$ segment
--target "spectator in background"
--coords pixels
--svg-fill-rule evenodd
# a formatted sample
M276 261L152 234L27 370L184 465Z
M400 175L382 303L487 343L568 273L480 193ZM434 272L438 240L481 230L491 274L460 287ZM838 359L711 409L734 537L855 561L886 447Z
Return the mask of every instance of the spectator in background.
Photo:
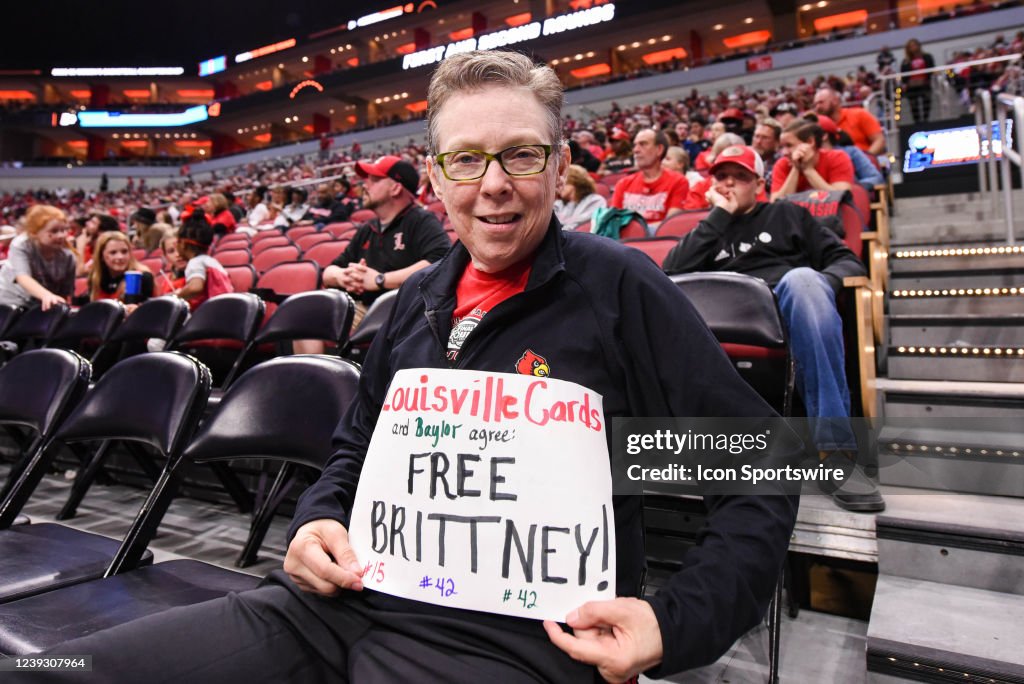
M357 326L370 305L384 292L398 288L408 277L444 256L451 244L438 218L432 213L416 205L413 199L418 188L419 175L411 164L395 156L385 156L372 163L356 161L356 173L365 179L364 192L364 208L374 211L378 219L361 225L347 247L323 272L323 286L345 289L356 301L356 312L353 325Z
M728 132L726 123L720 120L714 123L709 127L707 140L709 144L693 161L693 166L696 171L705 171L710 167L709 152L710 148L718 138ZM737 120L737 128L739 121Z
M45 311L58 304L65 303L73 293L76 270L75 254L66 246L68 229L65 212L51 205L35 205L26 212L24 219L24 232L13 239L10 246L8 258L0 270L0 303L18 307L33 307L37 305Z
M134 238L137 245L142 246L142 238L151 225L156 224L156 214L152 209L145 207L140 207L136 212L129 217L129 232Z
M287 186L277 185L270 190L270 199L267 204L268 209L270 213L270 218L275 221L275 227L277 224L277 220L282 212L289 202L290 196Z
M313 221L318 228L322 228L325 224L348 221L351 214L349 207L335 198L332 182L323 182L317 188L317 196L315 202L307 214L307 218Z
M890 73L892 66L896 61L888 46L883 46L876 57L876 62L879 74L883 74Z
M820 120L823 117L830 119L840 129L846 132L857 147L872 157L884 154L886 146L884 133L878 120L868 111L860 107L842 107L839 93L830 87L824 87L816 91L814 99L814 109Z
M902 78L904 97L909 100L915 123L925 122L929 119L931 104L931 73L912 75ZM931 68L935 66L934 58L928 53L924 52L920 43L917 39L910 39L905 45L905 56L900 67L900 72L907 72Z
M579 166L571 165L568 170L566 181L559 193L559 197L554 204L554 211L564 230L575 230L581 225L590 221L595 210L607 206L605 198L596 192L596 184L587 171Z
M125 274L129 271L138 271L142 274L139 295L125 305L129 314L142 302L153 296L155 288L154 276L147 267L137 261L132 253L132 247L126 235L119 232L108 232L101 235L97 243L97 256L94 260L88 279L89 284L88 299L94 301L101 299L116 299L125 302Z
M187 261L178 250L178 239L176 235L170 234L163 240L161 247L166 265L166 269L162 271L157 279L157 287L160 295L171 294L185 285L185 269L187 265Z
M838 150L822 149L825 133L817 123L799 120L786 127L782 135L780 149L782 156L774 167L771 191L771 201L796 193L811 189L824 190L849 190L855 181L852 163L846 154Z
M665 219L681 211L689 189L689 183L682 174L662 168L662 162L668 150L668 142L663 133L647 128L637 132L634 140L633 153L638 171L620 180L616 185L610 207L635 211L643 217L650 228L655 228Z
M589 172L596 173L601 165L601 161L594 157L589 150L581 145L575 140L569 140L568 144L570 151L571 163L583 167Z
M187 259L184 276L184 285L173 293L188 301L191 309L195 309L207 300L221 294L233 292L233 287L225 269L215 258L207 254L213 241L214 231L213 227L207 220L203 209L196 209L182 227L178 240L178 251L183 258Z
M290 203L283 207L278 214L274 225L278 227L287 228L295 223L304 219L309 211L310 207L307 201L307 192L302 188L292 188L290 191Z
M884 183L884 178L878 169L864 152L852 144L850 137L845 131L840 130L830 118L825 116L818 116L812 113L805 114L805 119L818 124L825 133L822 144L822 149L832 149L839 150L847 154L853 166L855 181L870 192L876 185Z
M799 116L799 108L795 103L789 102L781 102L770 110L770 116L776 121L783 130Z
M773 119L765 119L755 129L752 141L752 146L762 159L766 170L765 177L765 186L771 188L771 171L779 157L779 147L782 130L781 125Z
M240 205L237 201L234 192L227 190L222 192L228 204L228 208L235 220L236 224L242 221L245 217L247 212L245 208Z
M224 194L220 193L213 193L208 196L206 206L204 212L211 217L210 222L215 235L221 235L233 233L236 229L236 221L234 215L230 210L228 201Z
M631 136L623 129L616 127L612 129L610 137L610 149L599 169L600 175L606 175L625 172L632 169L634 164L632 156L632 145Z
M114 217L108 214L99 213L91 215L85 224L85 230L76 238L75 249L78 258L77 275L86 275L91 267L97 239L101 233L113 231L120 232L120 225Z
M141 237L141 242L137 238L137 243L141 248L146 250L146 254L148 255L160 247L165 238L173 233L173 226L162 221L158 221L150 226Z
M261 229L261 224L269 224L272 220L271 212L265 200L269 189L264 185L260 185L250 191L247 197L248 212L245 219L249 229L238 229L251 234Z
M679 173L685 176L689 170L690 166L690 161L687 152L681 146L670 146L666 152L666 155L662 162L663 168Z
M707 149L711 146L711 142L705 138L705 132L706 120L698 116L690 117L689 133L688 137L683 140L681 145L687 152L692 163L695 162L700 153Z

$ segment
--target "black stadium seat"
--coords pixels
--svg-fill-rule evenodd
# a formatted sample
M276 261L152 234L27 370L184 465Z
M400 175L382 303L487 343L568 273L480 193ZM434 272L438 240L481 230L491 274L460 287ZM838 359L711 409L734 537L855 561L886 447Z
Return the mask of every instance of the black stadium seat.
M387 292L376 299L367 311L357 329L350 338L348 351L350 355L362 357L376 335L389 318L398 294L397 289Z
M119 360L145 351L146 341L150 339L169 340L173 338L189 316L189 307L187 301L172 295L168 295L151 299L145 302L114 331L110 338L110 344L120 344ZM106 369L98 367L94 370L94 376L99 376Z
M354 304L350 296L343 291L331 289L297 293L284 300L256 336L254 345L306 339L322 340L332 342L340 349L347 342L354 314Z
M223 351L224 346L202 345L211 341L228 341L227 349L232 359L228 371L223 374L215 373L215 386L222 387L228 385L236 374L263 319L265 311L264 302L254 294L245 292L219 295L202 303L168 345L169 350L188 351L202 360L210 352Z
M12 469L0 495L0 531L9 527L46 472L54 454L48 447L56 429L81 399L87 389L91 371L89 363L72 351L47 349L24 352L0 369L0 426L28 429L35 437L27 444ZM18 484L16 497L8 494Z
M49 346L72 349L82 354L86 353L85 344L91 343L95 345L91 350L90 361L94 361L103 351L113 333L125 318L125 307L120 301L113 299L102 299L87 304L65 320L51 338Z
M31 308L20 315L4 333L3 339L15 343L22 351L39 346L44 346L54 332L61 324L70 311L66 304L58 304L45 311L38 307Z
M76 530L57 524L20 525L0 532L0 602L6 602L89 580L133 569L152 560L147 548L174 494L177 482L170 467L178 462L204 410L211 383L208 370L190 357L178 353L160 352L138 356L118 363L90 390L54 435L54 441L63 442L125 440L147 445L158 453L164 462L161 477L120 545L109 538ZM23 497L22 478L8 497ZM150 388L145 401L139 401L138 387Z
M11 326L21 313L23 311L18 307L5 304L0 304L0 339L5 339L4 335L9 327Z

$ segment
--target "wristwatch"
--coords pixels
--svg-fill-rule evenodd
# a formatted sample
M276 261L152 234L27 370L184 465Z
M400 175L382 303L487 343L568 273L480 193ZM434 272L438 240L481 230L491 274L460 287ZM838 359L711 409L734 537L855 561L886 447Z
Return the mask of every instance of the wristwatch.
M378 273L375 279L375 283L378 289L382 291L386 289L385 286L385 273Z

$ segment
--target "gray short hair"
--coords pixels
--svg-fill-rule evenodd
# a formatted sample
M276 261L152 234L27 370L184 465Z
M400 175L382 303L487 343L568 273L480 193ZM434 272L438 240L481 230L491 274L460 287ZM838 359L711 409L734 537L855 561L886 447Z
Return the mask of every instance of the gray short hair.
M534 95L547 112L551 145L561 145L561 115L564 98L562 85L554 71L545 64L536 65L528 56L516 52L502 51L472 51L452 56L441 62L432 76L428 89L428 120L427 142L429 151L434 154L438 153L437 117L448 98L455 94L478 91L489 86L501 86L526 89Z

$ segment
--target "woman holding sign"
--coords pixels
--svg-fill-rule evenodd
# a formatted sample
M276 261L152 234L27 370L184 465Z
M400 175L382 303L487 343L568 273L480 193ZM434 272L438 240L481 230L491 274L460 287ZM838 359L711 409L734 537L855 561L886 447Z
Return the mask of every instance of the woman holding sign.
M297 504L283 573L274 572L260 589L164 613L65 644L58 652L94 654L94 670L141 679L231 680L516 682L625 681L643 671L656 678L712 662L764 616L791 534L797 506L791 497L707 496L710 515L702 542L688 553L681 570L653 598L639 599L645 560L640 496L611 496L607 425L612 418L634 416L768 416L772 412L740 378L687 300L647 256L607 239L561 230L552 208L566 177L570 156L561 136L562 87L553 71L519 53L490 51L455 54L437 66L429 88L428 173L460 239L442 260L413 275L399 291L393 313L366 356L358 398L337 427L332 460ZM535 490L553 491L545 504L523 509Z

